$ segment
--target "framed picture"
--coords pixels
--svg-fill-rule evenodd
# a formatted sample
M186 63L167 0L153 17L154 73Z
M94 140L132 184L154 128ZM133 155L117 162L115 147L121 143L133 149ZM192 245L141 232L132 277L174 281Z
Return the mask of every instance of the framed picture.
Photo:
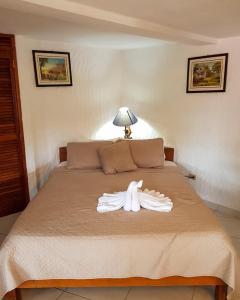
M212 92L225 92L226 88L227 71L228 57L228 53L212 55L197 57L188 58L187 88L186 93Z
M38 50L32 50L35 75L36 84L38 87L61 86L72 86L71 64L70 61L70 53L68 52L43 51Z

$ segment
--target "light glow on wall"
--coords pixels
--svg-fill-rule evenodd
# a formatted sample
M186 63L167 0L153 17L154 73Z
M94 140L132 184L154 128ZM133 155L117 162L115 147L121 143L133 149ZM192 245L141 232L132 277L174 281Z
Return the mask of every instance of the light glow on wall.
M120 127L113 125L112 120L107 122L96 131L91 137L93 139L99 140L103 139L104 140L108 139L123 138L124 136L124 127ZM142 119L138 117L138 122L135 124L131 126L132 134L132 138L140 139L149 138L153 138L161 136L159 132L154 129L149 123Z

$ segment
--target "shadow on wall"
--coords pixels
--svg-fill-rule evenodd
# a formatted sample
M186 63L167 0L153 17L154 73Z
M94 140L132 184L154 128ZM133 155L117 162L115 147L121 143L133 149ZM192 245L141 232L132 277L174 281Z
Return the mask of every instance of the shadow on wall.
M236 189L233 190L230 188L232 185L222 184L221 179L215 178L216 177L211 178L204 176L206 174L201 174L201 173L197 176L197 180L192 182L192 184L194 188L200 197L204 200L232 209L240 211L240 207L239 198L240 191L239 188L235 190ZM231 199L231 203L229 203L229 199Z
M176 154L175 159L181 168L184 175L191 173L196 175L196 180L189 180L194 189L202 200L235 210L240 211L240 204L239 199L240 191L239 186L233 190L232 187L237 185L233 182L231 182L231 178L226 179L222 180L222 174L216 176L213 172L213 174L206 173L204 170L209 166L209 162L203 165L200 165L204 168L199 168L185 161L183 162L178 161L178 157ZM229 199L231 199L231 203L229 203Z
M54 149L54 154L47 164L45 163L36 168L33 172L29 172L28 175L28 183L29 189L30 199L33 199L37 194L47 180L49 176L53 170L57 165L59 162L59 156L58 147L56 147L55 151Z
M28 173L28 181L29 191L30 199L32 199L38 192L37 181L36 176L36 172L34 171L35 172Z
M98 129L91 137L93 139L101 140L112 139L121 137L121 139L124 135L124 127L120 127L113 125L112 120L107 122ZM162 135L160 133L147 122L144 120L138 117L138 122L135 124L131 126L132 132L132 137L135 138L139 139L146 138L154 138L159 137Z
M52 166L51 168L51 164L46 164L41 166L36 169L36 177L37 185L36 187L38 192L40 189L44 184L47 180L53 168Z

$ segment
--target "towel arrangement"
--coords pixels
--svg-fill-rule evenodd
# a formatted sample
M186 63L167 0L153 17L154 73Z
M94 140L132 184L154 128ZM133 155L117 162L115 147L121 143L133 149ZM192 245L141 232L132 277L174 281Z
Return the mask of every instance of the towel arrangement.
M154 190L149 191L148 188L142 191L141 189L143 182L143 180L139 181L132 181L128 186L127 191L121 192L117 192L110 194L105 192L98 200L97 212L105 212L114 211L122 208L126 211L132 211L137 212L142 207L146 209L153 210L161 212L170 212L173 206L171 199L167 197L163 194Z

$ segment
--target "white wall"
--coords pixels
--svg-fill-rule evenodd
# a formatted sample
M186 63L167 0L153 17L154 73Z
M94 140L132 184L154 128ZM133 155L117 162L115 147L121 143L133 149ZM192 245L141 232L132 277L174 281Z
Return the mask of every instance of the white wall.
M210 201L235 209L240 210L240 161L239 157L240 149L240 119L239 115L240 109L240 39L230 39L213 46L187 46L172 44L155 48L124 51L124 81L122 89L124 93L122 98L127 102L131 102L131 106L137 113L141 113L146 120L150 120L155 127L165 139L167 144L174 146L176 150L176 160L186 168L197 175L197 180L195 184L196 189L203 199ZM186 94L187 57L221 53L229 52L229 63L226 93Z
M37 192L37 188L42 185L51 170L57 161L58 154L57 150L59 146L66 145L67 141L79 140L91 137L105 122L113 117L117 110L119 105L120 90L122 71L121 57L122 53L116 50L98 49L82 47L72 44L42 41L28 39L22 36L17 36L16 41L19 76L24 130L25 142L27 161L27 167L29 175L29 182L31 197ZM32 49L39 50L69 51L71 54L73 85L72 87L36 87L35 85L32 55Z
M25 142L31 195L35 194L38 187L42 184L57 161L58 147L64 145L69 141L87 138L109 138L121 135L122 131L111 124L112 119L120 105L127 105L142 119L133 128L133 136L138 137L163 136L167 144L176 148L176 160L186 168L197 175L196 189L202 198L228 207L240 210L240 140L239 136L240 128L239 116L240 106L239 86L240 82L240 40L226 40L214 46L186 46L174 44L170 44L152 48L122 51L98 48L88 48L70 44L32 40L19 36L16 41L22 105ZM186 84L187 57L229 52L229 62L227 86L227 93L185 94ZM35 86L31 49L71 51L73 87L59 87L39 88Z

